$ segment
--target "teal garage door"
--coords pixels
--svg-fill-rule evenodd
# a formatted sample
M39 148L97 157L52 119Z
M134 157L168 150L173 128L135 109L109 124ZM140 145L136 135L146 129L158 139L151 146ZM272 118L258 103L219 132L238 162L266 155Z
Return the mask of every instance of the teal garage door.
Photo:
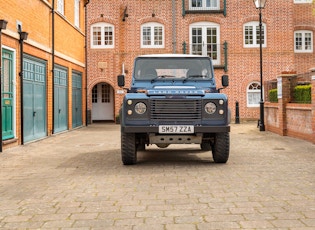
M63 131L67 130L68 126L68 121L67 102L68 97L67 90L67 69L62 67L55 67L54 74L54 133Z
M82 126L82 77L81 73L73 72L72 73L72 126L73 128L77 127Z
M39 59L36 59L29 56L25 56L23 63L23 114L24 112L23 121L23 130L24 142L32 141L47 136L46 123L46 71L46 62Z
M10 139L14 137L13 126L14 122L13 121L13 95L13 61L14 55L13 57L13 52L5 49L3 49L2 52L2 65L1 88L2 96L1 94L2 102L2 136L3 140L5 140Z

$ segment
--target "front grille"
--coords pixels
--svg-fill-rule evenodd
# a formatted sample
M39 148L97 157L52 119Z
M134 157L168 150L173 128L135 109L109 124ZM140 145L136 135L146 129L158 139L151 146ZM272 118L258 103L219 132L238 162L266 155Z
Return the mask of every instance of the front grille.
M185 121L201 119L201 100L174 99L165 99L161 100L155 99L151 101L151 118L152 120L175 121Z

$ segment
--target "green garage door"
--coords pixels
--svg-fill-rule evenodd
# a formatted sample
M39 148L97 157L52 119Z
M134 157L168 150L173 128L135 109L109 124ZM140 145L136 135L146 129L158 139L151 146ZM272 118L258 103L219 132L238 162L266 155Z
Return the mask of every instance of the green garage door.
M46 88L45 84L46 80L46 62L36 58L33 58L29 56L25 56L23 63L23 114L24 112L23 121L23 130L24 142L28 142L34 140L47 136L46 125Z
M75 128L75 127L82 126L82 77L81 73L73 72L72 73L72 127Z
M67 101L67 71L65 68L61 67L55 67L54 74L54 132L59 132L67 130L68 126L67 127L68 122Z

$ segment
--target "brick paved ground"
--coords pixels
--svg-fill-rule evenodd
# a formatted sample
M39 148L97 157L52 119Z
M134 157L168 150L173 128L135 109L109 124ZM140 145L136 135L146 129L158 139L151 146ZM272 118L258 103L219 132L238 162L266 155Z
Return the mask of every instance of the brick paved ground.
M250 229L315 229L315 146L307 142L287 137L283 137L267 132L259 132L254 122L237 125L232 124L230 160L224 165L213 164L211 153L202 152L194 145L175 145L165 149L152 148L148 151L139 153L139 163L134 166L123 166L120 157L120 139L119 126L112 124L97 124L48 138L41 141L6 150L0 156L0 229L102 229L163 230Z

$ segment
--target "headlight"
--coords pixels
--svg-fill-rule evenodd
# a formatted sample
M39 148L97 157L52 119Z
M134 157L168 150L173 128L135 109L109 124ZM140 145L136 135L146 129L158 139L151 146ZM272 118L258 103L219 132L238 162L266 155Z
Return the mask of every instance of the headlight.
M216 112L216 105L212 102L208 102L205 106L205 112L209 114L212 114Z
M138 102L135 106L135 111L137 114L141 114L140 115L145 113L147 109L146 105L142 102Z

